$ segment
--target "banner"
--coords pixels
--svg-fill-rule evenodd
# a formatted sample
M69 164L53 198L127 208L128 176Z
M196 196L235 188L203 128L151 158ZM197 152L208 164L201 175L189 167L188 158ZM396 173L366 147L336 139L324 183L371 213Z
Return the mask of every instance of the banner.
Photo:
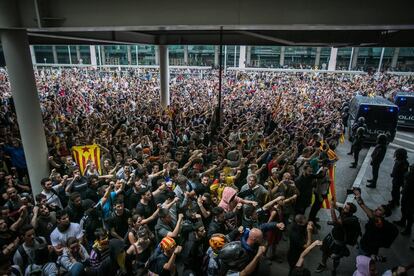
M98 145L94 144L93 145L75 146L72 147L72 152L75 162L78 164L81 174L84 175L88 162L91 162L95 164L97 170L98 170L99 174L101 174L100 154L100 149Z

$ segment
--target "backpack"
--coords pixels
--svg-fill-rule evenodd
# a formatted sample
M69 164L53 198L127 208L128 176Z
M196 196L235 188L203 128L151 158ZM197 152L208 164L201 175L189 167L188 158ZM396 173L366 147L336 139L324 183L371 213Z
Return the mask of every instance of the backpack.
M65 207L64 203L67 203L67 199L62 197L57 191L52 188L51 190L52 194L54 194L47 199L48 201L49 199L49 198L53 197L53 195L56 195L61 203L63 207L64 205ZM60 209L60 207L56 207L59 209ZM63 198L63 202L62 200Z
M345 239L345 243L348 245L354 246L357 244L359 236L361 236L362 233L361 228L359 221L359 220L356 216L352 216L348 218L347 219L348 223L347 221L346 227L344 227Z
M43 276L43 266L38 265L34 264L30 264L26 269L24 275L27 276L27 275L32 276Z
M213 274L214 276L214 272L212 271L210 271L210 267L209 267L211 256L210 258L210 254L206 253L203 259L202 266L202 275L206 275ZM218 255L214 256L213 255L213 260L216 262L217 266L217 271L220 271L220 264L219 260Z
M23 261L23 268L25 268L30 264L29 261L29 257L24 249L23 244L19 246L17 250L19 253ZM39 237L35 237L35 240L40 244L44 244L45 242ZM36 255L36 251L35 254ZM36 258L36 256L34 257ZM35 263L35 260L34 261Z
M398 228L394 224L389 222L386 220L384 220L384 227L386 228L387 232L387 234L382 241L383 243L381 247L387 248L391 248L390 247L396 238L398 236L399 232Z

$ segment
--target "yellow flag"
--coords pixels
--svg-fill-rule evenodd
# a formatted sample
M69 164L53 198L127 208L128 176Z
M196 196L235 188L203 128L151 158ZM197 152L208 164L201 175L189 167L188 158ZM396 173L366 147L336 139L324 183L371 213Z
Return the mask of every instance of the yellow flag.
M345 141L345 138L343 133L342 133L339 139L339 141L342 145Z

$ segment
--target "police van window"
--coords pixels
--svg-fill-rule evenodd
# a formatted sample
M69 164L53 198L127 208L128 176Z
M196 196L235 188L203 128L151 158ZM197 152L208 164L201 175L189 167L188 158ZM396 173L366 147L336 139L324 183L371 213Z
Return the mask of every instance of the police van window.
M400 107L410 107L414 106L414 97L412 96L398 96L396 100L396 104Z
M406 97L406 101L407 105L411 107L414 106L414 97L410 96L412 97Z
M396 104L400 107L406 106L407 104L407 97L398 97L396 101Z
M391 125L395 124L397 117L398 111L395 109L397 108L378 106L361 106L360 111L360 115L358 116L362 116L365 117L367 126L368 125Z

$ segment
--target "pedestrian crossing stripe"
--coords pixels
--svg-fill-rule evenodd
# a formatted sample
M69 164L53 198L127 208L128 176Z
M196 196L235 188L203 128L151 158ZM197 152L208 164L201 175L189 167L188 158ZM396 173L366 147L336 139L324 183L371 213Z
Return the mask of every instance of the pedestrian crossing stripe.
M401 138L396 137L393 139L404 143L405 143L409 144L414 145L414 142L406 140Z

